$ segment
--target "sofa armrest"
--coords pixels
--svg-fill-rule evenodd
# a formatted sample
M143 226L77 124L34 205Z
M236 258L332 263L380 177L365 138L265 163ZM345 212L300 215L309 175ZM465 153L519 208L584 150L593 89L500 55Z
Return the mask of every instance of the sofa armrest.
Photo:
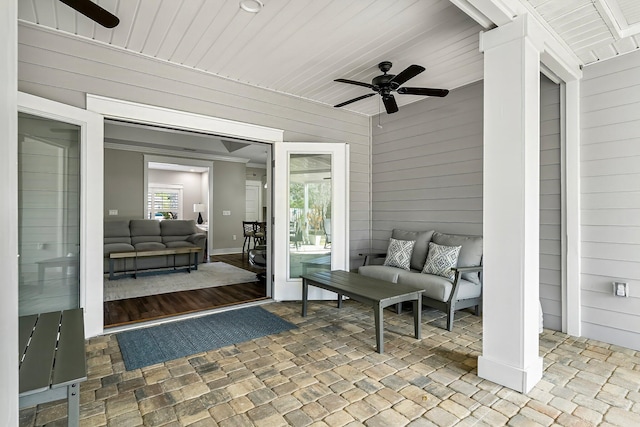
M365 266L367 265L371 265L373 260L381 258L386 258L387 253L361 253L358 255L364 257L364 261L363 265Z
M194 244L199 246L203 246L206 239L206 235L203 233L194 233L187 238L187 241Z

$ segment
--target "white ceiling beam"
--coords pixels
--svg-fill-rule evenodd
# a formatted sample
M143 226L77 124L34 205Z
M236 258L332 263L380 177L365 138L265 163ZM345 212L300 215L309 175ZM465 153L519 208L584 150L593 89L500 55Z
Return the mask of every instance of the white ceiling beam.
M490 21L496 26L501 26L513 21L518 16L529 15L528 26L534 26L537 37L543 42L544 46L541 52L541 61L547 69L564 81L568 81L581 78L582 74L581 69L583 63L570 48L526 0L449 0L455 5L487 29L493 27L486 24L486 20Z

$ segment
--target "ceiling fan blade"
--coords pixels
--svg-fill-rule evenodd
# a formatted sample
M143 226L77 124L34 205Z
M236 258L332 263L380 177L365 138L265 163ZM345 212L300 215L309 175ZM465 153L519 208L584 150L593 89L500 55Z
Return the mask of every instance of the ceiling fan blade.
M397 75L391 80L392 85L397 87L421 73L426 69L424 67L417 65L411 65Z
M90 0L60 0L60 1L99 24L107 28L113 28L119 24L119 18L109 12Z
M376 95L376 93L373 93L365 95L349 100L344 102L336 105L334 107L338 108L366 98Z
M424 88L416 87L401 87L397 89L397 93L402 94L417 95L439 97L445 97L449 92L449 90L443 89Z
M398 111L398 107L394 97L393 95L388 95L390 96L383 97L383 101L387 113L390 114L394 113Z
M344 83L356 85L366 87L372 89L374 88L374 86L370 84L356 81L345 79L336 79L333 81Z

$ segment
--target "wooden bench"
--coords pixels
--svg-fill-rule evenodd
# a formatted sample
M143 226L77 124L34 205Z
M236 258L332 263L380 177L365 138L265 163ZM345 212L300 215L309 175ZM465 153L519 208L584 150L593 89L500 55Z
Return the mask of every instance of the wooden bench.
M109 280L114 280L125 277L132 277L137 278L139 273L137 267L137 259L143 257L159 256L168 255L173 255L174 264L172 270L159 270L151 273L167 273L181 271L186 271L190 273L192 264L194 270L198 270L198 253L201 252L201 248L195 247L183 247L179 248L170 248L155 250L132 251L124 252L113 252L109 254ZM178 269L175 263L175 256L181 254L193 254L193 263L189 262L186 267ZM114 263L116 259L125 259L125 273L116 276L114 273ZM126 258L133 258L134 262L134 268L133 273L126 273Z
M67 310L19 317L19 404L21 408L66 398L68 402L68 426L79 426L79 383L87 379L83 313L82 309Z
M412 301L414 318L414 335L416 339L421 339L421 316L422 294L425 290L404 284L395 284L349 272L339 271L323 271L302 275L303 294L302 301L302 317L307 317L308 287L313 286L338 293L337 306L341 308L343 295L372 307L374 311L377 349L378 353L383 353L384 349L383 328L383 308L407 301Z

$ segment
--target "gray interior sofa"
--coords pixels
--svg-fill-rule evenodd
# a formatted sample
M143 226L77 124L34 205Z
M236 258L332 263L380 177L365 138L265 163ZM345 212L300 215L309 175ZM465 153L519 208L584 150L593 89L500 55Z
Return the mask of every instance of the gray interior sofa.
M104 223L104 258L103 273L109 273L109 254L113 252L123 252L153 250L159 250L169 248L198 247L202 250L198 255L198 263L204 262L206 235L196 227L194 220L166 220L162 221L141 219L126 221L108 221ZM174 255L163 255L140 258L137 261L137 270L143 270L174 267ZM192 255L187 254L175 255L175 266L187 266L193 260ZM125 259L115 259L114 272L125 272ZM127 269L131 271L133 262L130 258L127 262Z
M358 274L394 283L402 283L412 285L424 289L423 298L423 304L447 313L447 330L452 330L455 311L464 308L475 307L475 315L479 315L482 298L482 262L483 244L481 236L471 236L446 234L433 231L407 231L394 229L391 237L396 240L415 241L410 261L410 269L406 270L397 267L381 265L385 258L386 254L366 254L365 265L359 267ZM457 267L453 269L455 276L452 281L442 276L422 273L427 257L429 242L444 246L461 246L457 263Z

